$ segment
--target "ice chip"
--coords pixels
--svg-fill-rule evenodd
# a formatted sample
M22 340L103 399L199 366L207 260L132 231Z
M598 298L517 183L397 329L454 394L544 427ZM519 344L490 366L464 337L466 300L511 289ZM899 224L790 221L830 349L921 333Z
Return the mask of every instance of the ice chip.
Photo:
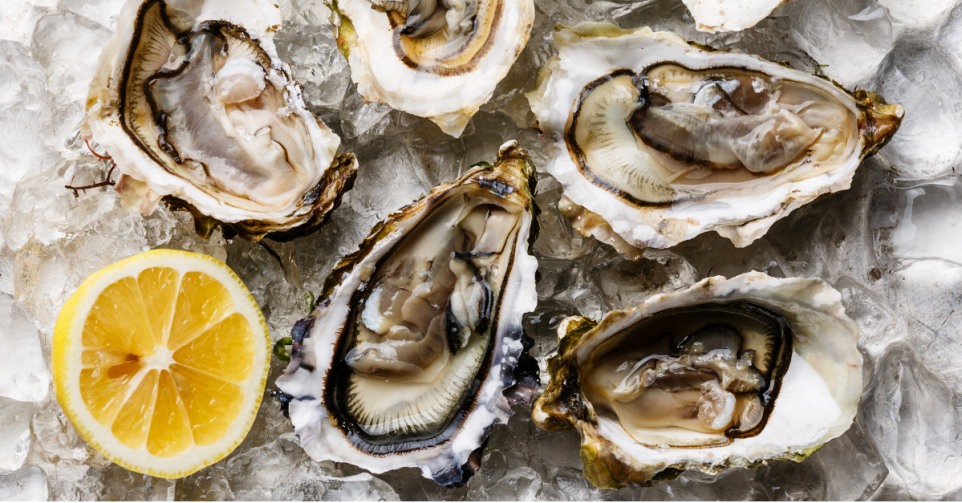
M15 306L13 298L4 294L0 294L0 345L3 349L0 353L0 396L24 402L35 402L43 400L47 395L51 377L43 355L38 331Z
M8 475L0 476L0 501L47 501L49 497L48 483L45 475L40 469L34 466L28 466Z
M23 464L27 456L31 441L30 420L36 406L7 399L0 398L0 473L8 473L18 470Z

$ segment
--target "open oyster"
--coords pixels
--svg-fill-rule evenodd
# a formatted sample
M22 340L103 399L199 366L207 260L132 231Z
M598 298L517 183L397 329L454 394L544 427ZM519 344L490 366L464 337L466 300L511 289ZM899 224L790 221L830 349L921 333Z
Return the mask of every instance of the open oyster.
M306 110L299 85L293 80L289 65L277 59L272 32L281 24L277 4L263 0L128 0L118 19L118 30L103 51L99 70L90 87L86 124L94 140L106 148L123 174L117 186L126 207L150 214L162 198L174 206L193 212L198 232L205 237L218 225L255 241L272 232L275 239L303 233L320 224L352 181L358 165L352 155L336 157L340 139Z
M337 30L338 46L348 61L359 93L367 100L383 102L397 109L432 120L447 134L458 137L478 108L490 99L497 84L503 79L529 39L534 17L534 0L337 0L328 3L334 13L332 21Z
M904 112L901 106L888 104L877 94L861 90L851 94L826 79L734 51L712 51L693 46L675 34L641 29L625 31L608 24L585 24L555 32L555 44L560 53L543 68L538 89L529 95L549 158L546 169L564 185L563 205L578 230L625 250L629 247L669 247L707 231L714 230L741 248L764 234L776 220L820 196L848 188L861 159L876 152L896 132Z
M845 432L853 422L861 392L861 356L857 349L858 326L844 314L839 293L818 279L777 279L755 271L729 279L713 276L681 292L653 296L638 307L610 313L597 323L581 317L568 318L559 326L560 352L549 361L550 383L534 405L533 418L537 426L547 430L578 429L582 436L581 456L586 477L598 487L619 487L630 484L649 485L674 477L687 468L714 474L731 467L751 467L775 460L803 460L822 445Z
M533 167L524 150L511 141L502 147L496 165L473 168L454 183L438 186L427 197L396 212L375 227L358 251L339 262L325 283L324 299L312 315L294 325L291 364L277 382L303 448L313 459L348 462L377 473L403 467L418 467L426 476L445 486L462 485L480 463L480 451L494 425L507 422L513 403L528 402L538 386L536 362L525 353L530 344L521 327L522 315L537 305L534 278L538 262L527 253L534 236Z
M772 13L776 8L793 0L683 0L695 21L697 30L710 33L740 31L752 27Z

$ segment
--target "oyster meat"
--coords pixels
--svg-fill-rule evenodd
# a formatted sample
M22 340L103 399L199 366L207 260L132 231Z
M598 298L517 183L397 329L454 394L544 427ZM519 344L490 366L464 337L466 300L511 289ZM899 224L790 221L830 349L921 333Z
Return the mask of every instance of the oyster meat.
M687 468L714 474L731 467L751 467L777 460L803 460L828 441L843 434L853 422L861 392L862 358L857 347L859 327L845 314L840 294L818 279L777 279L754 271L731 279L710 277L683 291L651 297L639 307L609 313L599 323L579 316L566 319L559 328L560 353L549 360L550 382L531 412L536 425L549 431L577 428L582 436L581 456L586 477L598 487L649 485L674 477Z
M683 0L695 21L697 30L710 33L741 31L752 27L765 18L778 7L793 0Z
M432 120L447 134L458 137L478 108L490 99L496 86L505 76L527 42L533 24L534 0L338 0L330 2L340 50L348 60L357 90L366 100L382 102L403 111Z
M546 169L564 185L565 197L560 205L581 233L597 237L627 252L631 248L667 248L711 229L744 247L765 233L775 221L820 196L848 188L861 159L879 150L896 131L904 114L901 106L887 104L879 95L862 90L851 94L824 78L800 72L740 52L700 49L674 34L641 29L625 31L608 24L584 24L574 28L562 28L554 34L559 54L543 68L538 89L529 95L549 157Z
M119 28L101 55L100 67L90 87L85 125L93 139L107 150L123 174L117 186L126 207L150 214L160 200L194 213L198 233L207 237L216 225L223 225L226 234L257 240L268 234L280 239L307 232L321 223L351 183L358 165L352 155L337 156L340 139L305 108L300 87L293 79L289 65L278 59L272 33L281 25L278 5L264 0L128 0L117 19Z
M419 467L423 475L449 487L463 484L479 464L481 451L494 424L507 423L513 403L528 402L538 386L538 365L525 351L530 344L521 327L522 315L535 307L537 301L534 280L537 262L528 252L534 229L533 167L524 150L512 141L502 147L496 165L475 167L457 181L437 187L425 198L396 212L375 227L356 253L340 261L326 282L324 299L310 316L294 325L291 363L277 383L302 446L313 459L347 462L377 473L403 467Z

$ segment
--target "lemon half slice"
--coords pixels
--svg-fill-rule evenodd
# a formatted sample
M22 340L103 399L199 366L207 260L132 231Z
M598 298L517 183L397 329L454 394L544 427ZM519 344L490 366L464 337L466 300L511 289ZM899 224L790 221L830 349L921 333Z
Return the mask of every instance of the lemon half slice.
M59 315L54 334L52 366L58 403L83 438L110 460L130 470L164 478L181 478L225 457L244 439L254 420L263 395L270 362L270 337L262 312L244 284L225 263L206 255L172 250L153 250L123 260L92 274L68 300Z

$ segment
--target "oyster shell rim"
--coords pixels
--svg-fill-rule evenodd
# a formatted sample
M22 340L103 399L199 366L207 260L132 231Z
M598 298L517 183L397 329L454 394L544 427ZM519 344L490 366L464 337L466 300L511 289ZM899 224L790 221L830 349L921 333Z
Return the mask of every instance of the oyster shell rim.
M472 168L454 182L442 184L420 199L395 211L374 226L357 251L341 259L326 279L318 307L311 315L294 325L291 365L277 381L282 407L287 407L299 437L306 452L316 460L331 460L350 463L376 473L404 467L420 467L423 476L445 486L456 487L463 485L479 466L481 452L495 424L505 424L512 414L511 405L529 402L540 386L538 365L526 351L534 344L521 327L522 315L534 309L537 302L535 283L537 260L529 253L537 233L537 208L533 192L537 182L534 164L515 140L501 146L496 164ZM370 453L358 449L348 438L334 413L325 407L326 398L301 395L312 404L300 405L289 376L298 372L302 349L298 339L315 338L314 343L330 346L330 333L318 332L319 320L334 315L336 327L326 331L335 333L339 344L345 316L351 312L349 304L358 289L349 287L355 279L361 288L366 283L353 274L374 274L366 262L370 257L390 251L404 236L394 224L411 219L423 219L435 201L463 184L476 183L487 190L504 191L509 197L518 189L500 181L496 172L504 161L519 163L518 174L525 185L525 210L521 215L527 215L528 238L516 240L514 265L505 280L505 286L516 273L519 283L511 288L514 302L502 294L498 330L487 352L487 377L480 379L479 391L470 400L465 419L452 436L435 445L392 453ZM312 374L319 369L326 375L320 379L323 396L327 395L327 373L331 368L328 363L318 363ZM323 445L312 446L304 435ZM311 415L310 406L325 413ZM332 358L336 355L331 348L326 350ZM347 284L348 292L339 292ZM326 356L316 361L328 361ZM475 414L479 417L469 424Z
M168 6L170 0L126 0L118 17L121 24L98 58L98 68L89 85L81 131L86 138L92 138L106 148L120 169L121 177L113 188L121 194L121 202L126 209L149 215L162 200L173 211L185 210L192 214L197 235L207 239L218 225L222 227L226 239L238 236L255 243L265 237L286 241L312 232L325 223L331 211L339 206L343 193L352 187L358 165L354 154L337 154L341 140L330 128L308 111L302 96L303 88L294 78L290 64L279 58L272 38L282 23L280 8L268 0L235 0L227 7L202 2L191 32L202 26L224 27L253 42L270 61L269 72L279 75L285 104L307 126L307 140L315 153L312 168L318 171L302 193L291 197L284 209L263 211L237 207L220 201L217 195L166 169L164 163L158 163L124 121L126 96L123 91L147 10L157 4ZM176 70L183 70L186 62Z
M350 66L351 79L366 101L383 103L397 110L431 120L445 133L455 138L460 137L472 117L491 99L498 84L506 77L528 42L534 25L535 11L534 0L503 0L507 2L518 4L522 37L511 45L511 50L505 50L504 60L493 66L497 74L483 89L475 89L471 99L464 100L465 89L473 87L465 84L479 79L469 79L477 69L444 77L429 73L422 74L432 78L453 80L463 79L451 84L460 103L456 108L452 105L439 108L438 101L416 101L404 103L383 89L368 63L360 59L359 52L367 54L372 51L362 46L364 37L358 33L356 22L341 4L347 1L367 1L363 0L322 0L331 11L331 23L335 30L335 36L338 49ZM396 58L393 36L389 49L399 64L408 71L413 71L408 63ZM483 60L496 52L493 46L486 50Z
M584 475L596 486L604 488L621 488L627 486L651 486L676 477L685 470L695 469L712 475L733 467L753 468L776 460L802 461L827 442L844 434L853 425L862 392L862 357L857 346L860 332L857 324L846 315L841 303L841 295L819 278L773 278L763 273L752 271L729 279L719 276L706 278L683 290L674 293L654 295L638 306L609 313L598 322L578 315L566 318L557 329L560 340L558 350L548 361L549 382L532 407L532 418L536 426L547 431L578 430L582 439L580 455L584 464ZM848 348L848 389L854 402L842 412L838 421L819 436L812 445L800 446L786 445L784 450L773 455L762 453L753 459L733 451L723 459L719 456L707 456L700 460L692 456L681 456L673 463L638 459L630 452L607 438L602 431L607 426L599 421L592 406L579 393L578 363L597 346L625 327L636 324L647 317L672 308L715 301L726 302L745 300L770 308L774 306L751 295L774 290L785 287L793 295L799 294L805 298L798 301L784 293L780 294L778 303L792 303L810 310L817 310L835 321L847 334L840 334ZM669 448L669 452L676 449L680 452L712 451L717 448ZM805 360L801 348L791 355ZM786 317L781 309L772 309Z
M824 195L847 189L862 159L877 152L897 131L905 112L900 105L887 103L879 94L864 90L849 91L836 82L824 76L810 76L756 56L729 49L721 50L688 41L673 32L656 32L646 27L623 29L609 23L585 22L572 27L557 25L553 34L555 47L559 52L540 69L536 88L527 94L548 159L545 169L564 185L564 195L581 215L579 207L607 222L607 228L574 227L583 235L601 237L604 242L615 242L619 252L632 256L639 252L628 252L629 248L667 248L712 230L732 241L736 247L744 247L764 235L773 224L796 209ZM583 86L566 84L561 92L554 81L568 78L565 56L585 44L586 51L620 50L612 40L647 41L645 47L663 43L703 61L709 56L727 58L716 64L703 63L692 68L697 70L721 66L743 68L812 85L834 97L854 113L858 121L856 155L826 173L837 173L835 179L817 183L813 182L784 180L776 184L772 178L761 194L748 198L740 194L746 191L759 192L759 188L741 187L724 190L736 201L730 201L730 206L744 206L746 200L766 207L742 211L737 215L692 213L675 201L663 206L654 204L637 207L611 191L588 180L571 157L567 134L572 112L551 93L570 92L573 110ZM593 69L589 81L603 77L624 66L619 63L605 62ZM594 49L592 43L613 44L605 49ZM564 118L555 117L561 108L565 108ZM665 62L664 58L655 57L650 63ZM691 199L688 206L697 205L698 199ZM645 67L637 63L642 58L634 58L634 66ZM742 60L746 64L733 64L733 60Z

